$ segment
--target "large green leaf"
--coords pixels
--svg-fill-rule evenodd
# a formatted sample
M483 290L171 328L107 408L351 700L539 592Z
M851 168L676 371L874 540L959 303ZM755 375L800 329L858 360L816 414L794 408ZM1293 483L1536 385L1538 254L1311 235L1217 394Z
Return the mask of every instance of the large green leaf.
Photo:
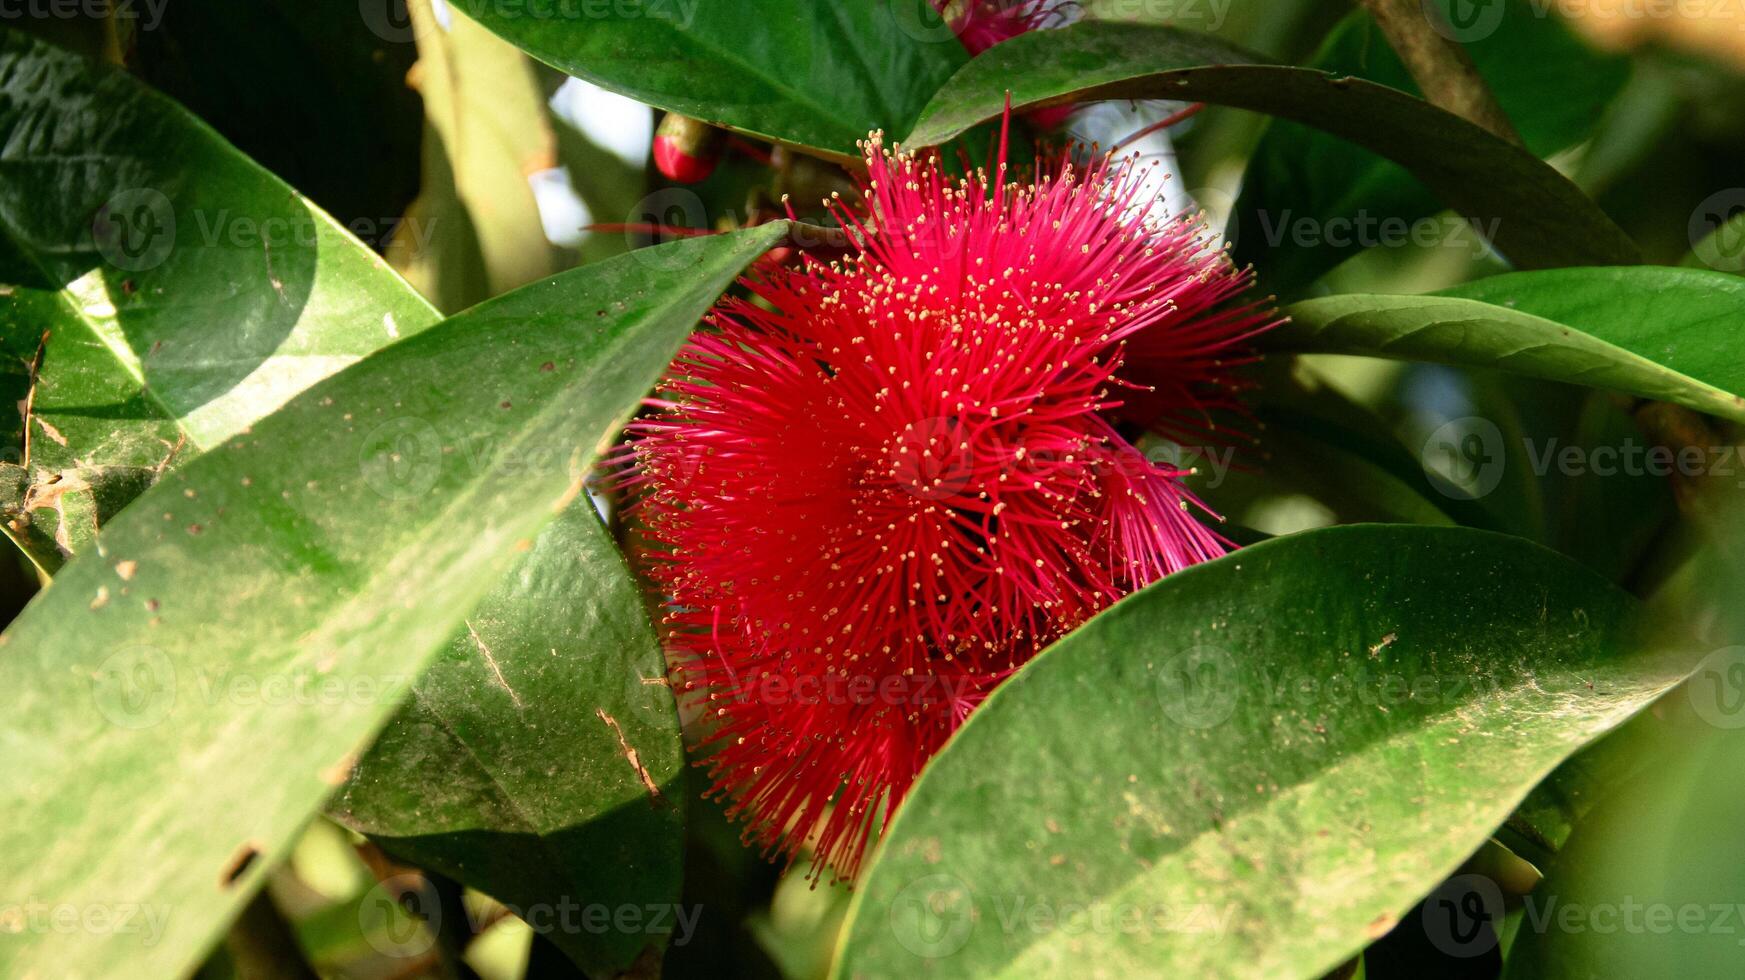
M0 29L0 173L0 364L13 446L0 466L0 500L9 533L46 569L92 538L97 526L167 468L221 442L312 384L398 338L415 333L437 320L435 312L376 256L291 188L254 164L179 107L122 74Z
M0 682L11 698L0 732L8 764L0 774L0 877L14 893L83 909L131 902L174 911L154 944L46 931L0 942L0 974L174 976L186 973L349 769L425 665L560 508L575 498L597 450L656 379L699 316L742 268L786 231L774 225L632 253L534 284L384 350L298 396L274 414L164 478L105 528L96 548L72 561L4 635Z
M1735 420L1745 420L1745 363L1729 349L1745 311L1745 281L1720 272L1658 267L1553 270L1491 277L1432 296L1339 295L1303 301L1286 308L1292 322L1267 336L1265 343L1274 349L1358 354L1497 368L1544 379L1605 388L1674 403Z
M1260 111L1314 126L1398 163L1428 185L1446 205L1496 232L1494 245L1522 267L1637 262L1637 251L1626 235L1570 182L1534 155L1477 126L1396 89L1359 79L1336 77L1311 69L1270 65L1211 36L1178 29L1088 21L1055 30L1034 32L997 45L960 70L929 104L906 142L916 145L938 144L982 121L1000 116L1008 94L1015 110L1102 99L1159 98L1210 103Z
M639 101L769 139L810 147L844 158L856 158L855 144L874 129L906 132L929 97L968 58L962 46L925 0L861 0L851 3L819 3L812 0L739 0L729 3L694 0L646 0L636 3L577 4L568 0L531 0L513 5L464 3L460 6L486 26L547 64Z
M1296 122L1272 121L1250 160L1233 218L1238 259L1253 263L1270 290L1294 292L1357 251L1380 243L1381 221L1395 222L1400 229L1438 213L1437 199L1404 169L1358 146ZM1608 103L1622 87L1629 71L1627 58L1597 53L1577 39L1561 19L1536 15L1527 0L1502 3L1496 30L1464 46L1529 149L1545 157L1586 139ZM1415 84L1366 11L1355 11L1332 32L1308 66L1333 74L1355 76L1416 94Z
M591 974L625 970L648 945L662 946L675 923L641 922L631 931L581 929L580 911L566 925L548 912L565 903L608 909L673 905L678 901L683 844L683 751L673 697L665 685L664 657L644 612L643 597L588 500L581 498L543 532L518 570L475 609L457 635L413 687L412 696L383 732L329 808L335 816L411 863L435 869L516 908Z
M1044 653L994 693L924 772L884 841L855 903L839 963L840 976L1314 976L1328 971L1381 934L1474 850L1556 763L1678 681L1679 671L1632 647L1629 597L1573 563L1519 539L1466 529L1356 525L1275 539L1179 573L1123 601Z

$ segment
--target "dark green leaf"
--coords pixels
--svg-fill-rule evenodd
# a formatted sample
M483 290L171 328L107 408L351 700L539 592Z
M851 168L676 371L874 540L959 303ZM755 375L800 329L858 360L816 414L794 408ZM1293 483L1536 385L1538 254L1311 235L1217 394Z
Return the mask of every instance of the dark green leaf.
M1233 217L1237 257L1253 264L1270 290L1293 293L1359 250L1377 245L1383 221L1405 228L1440 211L1435 197L1404 169L1355 145L1293 121L1273 121L1250 160ZM1585 139L1627 78L1629 61L1619 56L1598 54L1578 39L1560 19L1537 15L1527 0L1500 3L1500 18L1487 34L1464 45L1530 151L1547 157ZM1356 76L1417 95L1409 74L1365 11L1350 14L1331 34L1308 66L1331 74ZM1296 240L1297 228L1314 237L1311 245ZM1345 231L1362 227L1370 229L1367 235Z
M850 3L821 3L810 0L740 0L734 4L691 1L579 4L562 0L529 0L513 5L461 2L460 7L487 27L548 64L639 101L772 140L818 149L839 157L856 158L855 143L874 129L906 132L929 97L968 58L962 45L925 0L860 0Z
M1745 309L1745 282L1723 273L1655 267L1556 270L1495 276L1431 296L1340 295L1304 301L1286 308L1292 322L1268 334L1265 343L1274 349L1358 354L1494 368L1545 379L1610 389L1673 403L1735 420L1745 420L1745 364L1727 351Z
M1256 57L1208 36L1176 29L1087 21L1056 30L1034 32L996 46L959 71L927 107L907 142L916 145L936 145L984 120L999 116L1009 91L1013 110L1102 99L1156 98L1213 103L1264 112L1316 127L1396 162L1425 182L1447 206L1495 231L1497 247L1520 267L1629 263L1638 260L1634 243L1572 184L1530 152L1498 138L1479 127L1392 88L1359 79L1337 78L1316 70L1261 64Z
M389 717L421 670L562 506L574 499L596 453L654 382L700 315L741 269L786 232L782 223L643 250L543 281L469 311L365 359L163 479L106 527L97 547L73 560L4 635L0 685L11 697L0 735L9 763L0 774L0 876L15 893L80 908L135 902L173 912L157 942L34 931L0 943L0 974L169 977L187 973Z
M46 569L91 539L98 525L166 470L247 426L305 388L399 337L414 334L438 319L434 311L378 258L296 192L254 164L179 107L118 72L0 29L0 142L8 146L0 192L0 378L5 378L11 445L0 467L0 496L8 531Z
M582 499L544 530L520 568L474 610L461 630L413 687L413 692L329 807L336 817L409 862L441 872L517 908L591 974L626 970L647 945L663 946L675 922L641 922L639 930L588 930L576 911L565 925L554 913L565 904L604 908L666 906L678 902L683 842L683 751L673 697L665 685L663 656L643 609L643 598L588 500Z
M1637 651L1626 629L1629 597L1566 559L1519 539L1457 528L1349 526L1275 539L1175 575L1121 602L1049 650L997 690L929 766L898 814L856 899L838 968L839 976L1084 976L1088 964L1106 976L1315 976L1327 972L1386 930L1480 844L1542 776L1577 747L1616 725L1679 679L1679 670Z
M123 10L133 16L133 45L126 62L140 77L199 116L245 154L293 186L379 251L419 188L420 126L419 95L406 82L416 57L415 47L384 26L396 0L179 0L154 4L137 1Z

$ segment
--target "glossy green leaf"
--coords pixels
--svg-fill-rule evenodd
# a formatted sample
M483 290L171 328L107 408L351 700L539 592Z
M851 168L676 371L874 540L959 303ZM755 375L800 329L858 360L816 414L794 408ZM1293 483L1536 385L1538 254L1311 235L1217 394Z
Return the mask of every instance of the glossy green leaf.
M636 929L589 930L575 911L567 927L554 913L565 904L609 909L673 905L679 898L683 840L683 751L673 697L666 686L663 655L644 611L643 597L588 500L582 499L544 530L519 568L472 612L461 630L414 685L412 694L329 806L334 816L408 862L440 872L512 906L591 974L625 970L648 945L662 946L677 923L639 922Z
M1626 264L1638 260L1635 245L1579 189L1530 152L1498 138L1479 127L1395 89L1360 79L1339 78L1311 69L1269 65L1210 36L1177 29L1089 21L1021 36L992 48L959 71L929 104L906 142L915 145L936 145L1001 112L1009 91L1013 110L1103 99L1157 98L1205 102L1263 112L1310 125L1399 163L1430 187L1443 203L1495 233L1495 245L1520 267L1548 267L1585 264Z
M0 942L0 974L175 977L188 972L390 716L434 651L443 646L560 508L574 499L597 451L656 380L702 312L747 264L786 232L782 223L643 250L533 284L386 349L300 395L277 412L165 477L104 529L98 547L72 561L5 634L0 683L12 700L0 727L0 747L11 761L0 773L0 876L14 893L81 908L128 903L171 910L157 941L36 931Z
M375 255L296 192L240 154L187 112L120 73L0 29L0 142L8 146L0 187L0 367L11 442L0 465L0 504L9 533L46 569L89 541L99 524L167 469L217 444L320 379L437 320L435 312Z
M861 0L851 3L819 3L812 0L741 0L733 3L669 0L589 4L555 0L531 0L513 5L460 3L460 7L487 27L547 64L639 101L761 137L856 158L855 144L875 128L904 133L939 86L968 59L963 47L926 0Z
M1272 349L1358 354L1493 368L1550 380L1610 389L1677 404L1727 418L1745 421L1745 364L1728 350L1745 310L1745 281L1722 273L1657 267L1554 270L1491 277L1432 296L1339 295L1303 301L1286 308L1292 322L1268 335L1265 342Z
M1357 525L1274 539L1170 577L1115 606L1051 648L996 691L925 770L885 838L856 900L838 965L838 976L1036 977L1053 976L1320 976L1383 933L1480 844L1536 782L1576 748L1621 722L1680 678L1679 670L1634 649L1626 627L1633 605L1623 593L1566 559L1519 539L1464 529Z
M1237 258L1253 265L1270 290L1293 293L1359 250L1383 243L1384 221L1402 230L1441 211L1435 197L1404 169L1356 145L1296 122L1274 120L1251 156L1233 217ZM1577 38L1561 19L1538 15L1527 0L1502 2L1491 32L1464 44L1474 63L1529 149L1540 156L1549 156L1585 139L1628 76L1628 59L1598 53ZM1418 94L1409 75L1366 11L1353 11L1329 36L1308 66L1335 75L1348 75Z

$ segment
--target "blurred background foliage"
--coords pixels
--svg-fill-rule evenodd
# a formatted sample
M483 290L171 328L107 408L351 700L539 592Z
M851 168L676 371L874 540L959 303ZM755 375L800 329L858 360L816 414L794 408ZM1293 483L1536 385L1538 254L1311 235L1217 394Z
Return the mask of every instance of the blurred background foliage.
M439 0L172 0L149 30L136 18L22 20L12 25L129 71L179 100L245 152L314 200L388 260L439 308L450 313L550 274L655 241L664 225L709 230L758 221L789 192L799 208L848 183L834 167L778 150L732 149L709 180L685 188L666 183L647 158L658 113L540 64ZM1724 516L1685 506L1697 519L1670 535L1679 506L1701 490L1647 477L1597 482L1512 465L1500 490L1476 502L1451 501L1422 487L1416 450L1444 422L1477 414L1516 433L1593 447L1641 439L1645 421L1629 399L1488 372L1317 355L1264 366L1272 377L1255 409L1270 435L1203 493L1239 527L1268 535L1358 520L1476 523L1539 540L1595 566L1678 620L1705 590L1724 609L1739 592L1742 542ZM1745 11L1715 4L1705 16L1636 18L1590 13L1565 25L1567 35L1618 60L1616 79L1554 77L1559 64L1512 58L1507 67L1541 91L1616 85L1597 127L1553 159L1661 265L1690 261L1690 216L1717 192L1740 184L1745 150ZM1568 895L1631 893L1645 901L1745 895L1745 870L1727 849L1745 819L1745 741L1692 720L1684 699L1672 698L1567 765L1541 804L1568 850L1547 851L1542 827L1512 827L1499 836ZM361 837L319 820L201 977L308 976L296 960L269 956L275 942L295 944L318 975L368 980L423 976L507 979L574 975L561 954L487 897L396 865ZM666 977L824 977L849 895L788 876L743 846L716 804L692 796L684 903L703 909L694 937L665 954ZM1311 64L1341 30L1366 58L1385 45L1342 0L1238 0L1176 4L1082 0L1086 16L1180 22L1288 63ZM1519 908L1511 917L1509 977L1736 974L1741 953L1730 936L1669 946L1649 936L1574 936L1519 930ZM1213 106L1171 130L1183 185L1220 227L1234 211L1249 157L1269 131L1264 116ZM1338 260L1300 292L1429 292L1502 269L1494 256L1468 241L1458 247L1369 249ZM1369 957L1368 976L1495 976L1497 962L1451 962L1401 928ZM36 570L12 551L0 564L0 613L11 619L39 586ZM404 909L421 901L445 908L436 935ZM1703 622L1714 642L1741 642L1745 622ZM1383 446L1365 426L1377 417L1394 439ZM1727 532L1705 549L1696 543L1703 528Z

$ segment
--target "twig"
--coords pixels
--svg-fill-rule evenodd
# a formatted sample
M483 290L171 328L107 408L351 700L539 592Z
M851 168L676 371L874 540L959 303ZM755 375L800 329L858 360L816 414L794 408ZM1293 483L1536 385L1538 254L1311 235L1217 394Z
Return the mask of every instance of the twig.
M1399 56L1427 101L1480 126L1518 146L1522 140L1462 45L1439 32L1428 18L1432 15L1420 0L1358 0L1369 12L1392 47Z

